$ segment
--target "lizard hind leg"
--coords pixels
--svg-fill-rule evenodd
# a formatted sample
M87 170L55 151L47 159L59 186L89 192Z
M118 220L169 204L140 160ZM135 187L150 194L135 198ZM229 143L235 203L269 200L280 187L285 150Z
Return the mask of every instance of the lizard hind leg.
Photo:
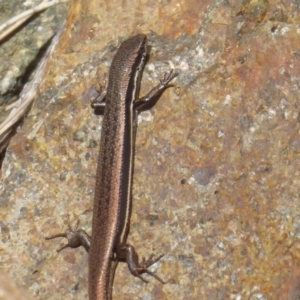
M159 261L163 256L163 255L158 256L156 259L153 259L153 255L152 254L148 260L147 261L144 257L141 263L139 263L139 258L137 253L132 245L128 244L122 244L118 246L116 253L116 259L123 262L126 262L131 273L133 275L136 277L140 278L143 282L148 283L148 281L141 276L141 274L146 273L150 275L159 281L164 284L165 282L157 275L148 269L149 267Z

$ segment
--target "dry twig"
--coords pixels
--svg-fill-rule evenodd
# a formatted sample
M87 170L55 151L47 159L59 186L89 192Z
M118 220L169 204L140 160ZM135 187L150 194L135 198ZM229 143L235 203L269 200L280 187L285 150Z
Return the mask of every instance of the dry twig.
M57 0L49 1L48 0L44 1L35 7L32 8L23 12L16 16L10 19L0 26L0 31L2 31L7 28L7 30L3 32L0 36L0 41L4 39L7 36L14 30L23 24L27 20L32 16L38 12L39 12L56 4L69 1L70 0Z
M14 103L14 107L7 118L0 124L0 154L6 146L6 142L7 138L14 127L27 113L33 101L33 100L37 93L37 89L43 77L43 74L49 58L58 44L61 35L65 26L64 23L58 32L53 39L52 42L39 66L33 79L25 85L23 90L20 95L19 99Z

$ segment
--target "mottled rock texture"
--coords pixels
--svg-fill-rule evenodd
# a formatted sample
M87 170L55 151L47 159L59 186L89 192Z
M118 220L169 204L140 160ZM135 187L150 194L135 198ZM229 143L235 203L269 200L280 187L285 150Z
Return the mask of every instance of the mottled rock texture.
M135 246L141 257L153 254L165 254L164 258L151 269L168 281L163 285L149 277L149 285L131 276L125 265L118 265L114 286L114 299L191 299L298 299L300 292L300 178L300 119L299 115L300 107L300 3L295 0L240 0L218 1L211 0L161 1L82 1L71 1L65 30L58 48L51 58L37 99L23 126L11 142L3 165L0 200L1 252L1 268L38 299L87 299L87 255L83 249L68 249L58 254L54 251L65 241L45 241L45 237L67 229L68 214L72 225L81 220L80 226L90 232L95 171L101 128L101 117L93 116L89 103L96 93L94 89L103 84L113 56L121 40L140 32L148 34L151 47L150 59L144 73L141 94L145 94L173 65L181 73L174 82L175 88L167 90L153 110L141 114L137 136L131 226L128 242Z

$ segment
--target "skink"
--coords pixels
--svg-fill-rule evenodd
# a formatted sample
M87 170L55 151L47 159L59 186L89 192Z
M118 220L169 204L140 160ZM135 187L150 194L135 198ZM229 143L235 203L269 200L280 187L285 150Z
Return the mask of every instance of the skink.
M178 75L171 72L165 75L159 84L144 97L138 100L141 78L147 55L147 35L139 34L123 42L115 55L110 68L106 96L93 103L96 112L104 113L97 170L93 212L92 231L91 239L83 230L70 230L66 233L58 234L46 239L58 237L68 237L68 244L63 246L59 251L67 247L76 247L83 245L89 253L89 300L107 300L112 299L112 287L115 270L119 261L127 262L130 272L145 282L147 282L140 274L147 273L153 276L158 280L163 282L157 275L148 270L149 266L158 261L162 256L139 263L137 254L132 245L126 243L130 223L132 182L135 136L138 112L152 108L172 79Z

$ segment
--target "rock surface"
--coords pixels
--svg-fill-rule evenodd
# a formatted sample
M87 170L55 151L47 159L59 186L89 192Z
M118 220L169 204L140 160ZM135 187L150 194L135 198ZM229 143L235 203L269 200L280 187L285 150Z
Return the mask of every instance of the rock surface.
M126 266L119 263L114 284L114 299L290 299L298 299L300 292L300 248L299 195L300 129L299 104L300 62L300 7L297 1L238 0L222 1L108 1L72 1L68 15L66 29L58 48L51 60L40 88L41 92L23 126L11 142L2 170L0 202L1 250L1 268L38 299L87 299L87 255L83 249L67 249L58 254L54 251L65 241L44 241L46 236L66 230L68 214L72 225L80 219L80 226L90 232L95 171L101 128L101 118L93 115L88 103L95 95L95 89L102 85L116 49L122 40L139 32L148 33L151 55L143 76L142 95L155 85L164 72L174 66L180 73L173 89L168 89L153 109L140 115L137 134L131 226L128 242L134 245L141 256L165 254L164 258L151 269L168 282L164 286L150 277L148 285L131 276Z

